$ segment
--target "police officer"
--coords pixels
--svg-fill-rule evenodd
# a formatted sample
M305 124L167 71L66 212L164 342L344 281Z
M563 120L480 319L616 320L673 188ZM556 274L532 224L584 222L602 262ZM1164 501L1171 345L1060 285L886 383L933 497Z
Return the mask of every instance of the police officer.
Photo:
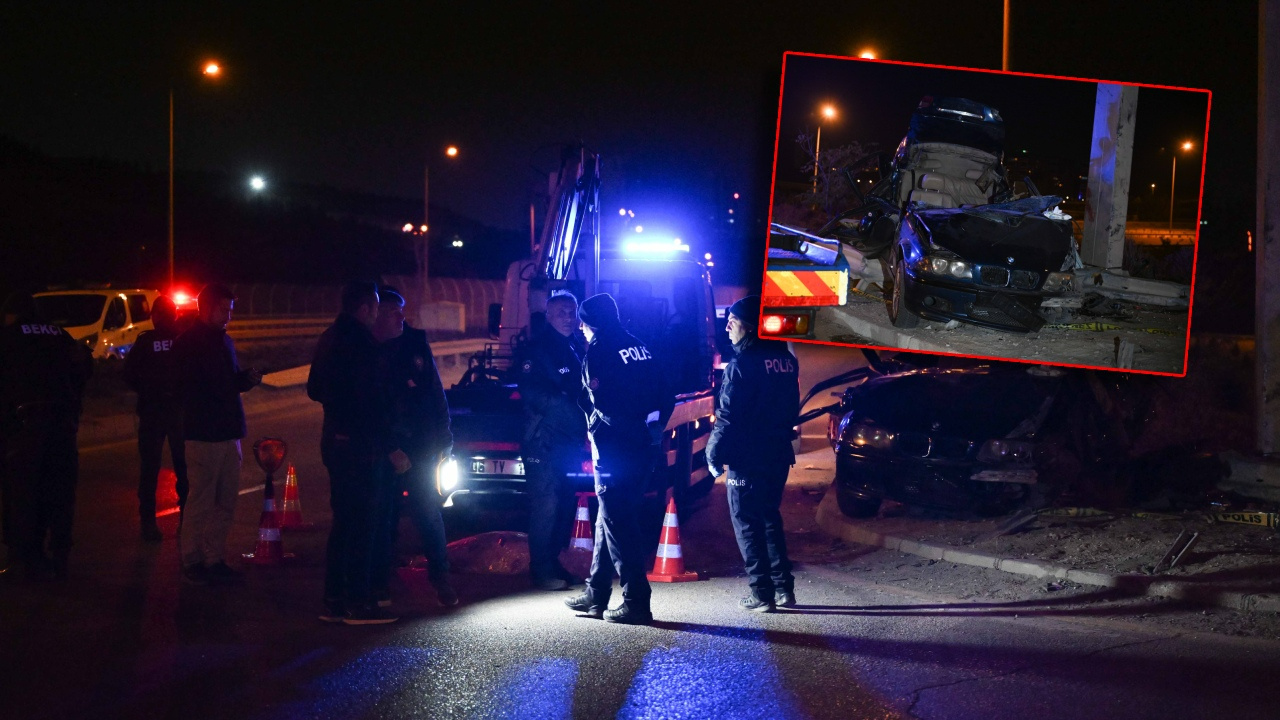
M4 463L4 539L31 579L65 578L70 547L78 467L77 432L85 384L93 372L90 351L58 327L42 320L30 293L15 293L6 304L3 327L0 333L0 428L3 432Z
M595 489L599 502L593 559L586 593L565 600L570 609L617 623L648 624L653 620L650 605L651 590L643 568L642 543L637 518L645 486L654 462L652 446L675 403L665 391L665 382L649 349L621 326L617 304L609 294L599 294L584 300L579 311L589 343L581 375L586 390L579 401L586 414L594 461ZM611 593L614 570L619 577L624 601L617 609L605 610Z
M570 474L579 472L582 452L587 436L586 418L576 402L582 389L582 362L575 346L575 337L579 324L577 299L568 292L550 296L546 306L546 323L522 349L517 361L519 390L524 404L525 426L522 448L530 505L529 538L531 582L538 588L551 591L564 589L576 580L559 563L558 554L569 534L574 506Z
M423 553L428 561L428 577L442 606L458 605L458 595L450 583L445 531L441 510L441 498L434 485L434 474L439 461L450 452L452 444L448 405L426 332L405 324L403 297L392 287L379 289L380 303L372 333L382 345L382 379L388 393L391 453L381 466L371 583L373 596L380 606L390 605L390 581L395 532L399 517L400 498L407 489L410 516L423 544Z
M352 281L342 291L341 312L320 337L310 369L307 386L308 396L324 406L320 454L329 476L333 519L327 544L324 608L320 621L356 625L391 623L399 619L380 608L371 594L371 566L378 497L378 468L389 459L387 407L379 370L381 362L379 345L371 332L379 312L379 295L375 283ZM403 458L396 457L397 470L408 471Z
M185 506L188 484L182 425L182 405L178 390L178 373L173 346L179 334L176 305L169 298L161 296L154 302L151 313L154 329L141 333L126 356L123 372L125 383L138 394L136 411L139 418L138 447L140 458L140 472L138 490L141 538L144 542L159 543L163 537L156 523L156 491L163 447L167 438L176 479L176 490L180 509Z
M760 310L760 296L748 296L731 305L728 316L728 334L737 355L726 364L716 412L716 422L706 450L711 473L717 477L727 472L728 501L734 530L750 581L750 593L739 602L742 609L769 613L777 606L794 606L794 579L788 557L780 508L783 490L791 466L795 459L791 443L799 408L798 362L782 342L761 341L755 336Z

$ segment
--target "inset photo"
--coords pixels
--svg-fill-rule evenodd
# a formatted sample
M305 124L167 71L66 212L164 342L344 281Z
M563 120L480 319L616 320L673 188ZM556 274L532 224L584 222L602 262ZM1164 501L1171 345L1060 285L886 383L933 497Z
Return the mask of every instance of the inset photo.
M760 330L762 337L1178 376L1185 375L1211 94L1206 90L790 53L784 55Z

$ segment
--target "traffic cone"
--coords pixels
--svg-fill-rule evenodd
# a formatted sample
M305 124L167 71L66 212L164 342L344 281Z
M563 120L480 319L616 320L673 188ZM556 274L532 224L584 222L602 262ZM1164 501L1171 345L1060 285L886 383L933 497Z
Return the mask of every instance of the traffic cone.
M264 489L264 507L260 520L258 540L254 553L242 554L243 559L251 564L266 565L275 565L296 557L291 553L284 553L279 520L276 508L272 483L268 476Z
M590 515L588 503L588 498L594 495L594 493L583 492L577 494L578 501L572 539L570 545L571 550L583 550L589 553L594 551L594 533L590 521Z
M279 517L279 527L283 530L311 530L316 528L315 523L307 523L303 521L299 497L297 475L294 467L291 463L287 468L285 484Z
M653 582L678 582L695 581L699 579L697 572L686 572L683 560L675 500L670 498L667 507L653 571L647 575L647 579Z

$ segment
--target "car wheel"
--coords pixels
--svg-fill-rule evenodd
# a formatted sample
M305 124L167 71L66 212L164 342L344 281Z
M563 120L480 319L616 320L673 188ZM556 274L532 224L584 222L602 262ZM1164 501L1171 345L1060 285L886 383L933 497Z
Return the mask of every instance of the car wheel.
M894 326L901 329L911 329L917 327L920 317L907 308L905 298L906 284L905 260L899 251L895 257L891 296L891 300L888 309L889 318Z
M851 490L844 489L838 481L835 487L837 504L840 510L845 516L857 519L873 517L878 513L881 503L879 499L864 497Z

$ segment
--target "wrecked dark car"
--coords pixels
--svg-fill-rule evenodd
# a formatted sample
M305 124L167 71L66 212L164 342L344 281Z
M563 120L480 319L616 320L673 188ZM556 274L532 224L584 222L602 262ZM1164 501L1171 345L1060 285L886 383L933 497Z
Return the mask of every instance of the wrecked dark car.
M1077 257L1069 217L1056 208L1063 198L1039 195L1028 178L1025 191L1014 191L1003 165L1004 123L997 109L968 99L925 97L913 114L908 132L889 163L877 157L876 172L882 176L869 193L817 233L821 236L838 238L866 256L883 261L889 318L897 328L914 328L921 318L943 321L957 320L1003 331L1036 332L1046 322L1039 310L1044 298L1069 290ZM850 175L867 169L867 157L845 169Z
M886 361L867 351L870 367L860 368L820 383L805 397L806 402L824 389L855 383L844 390L836 404L804 413L801 422L828 414L828 435L836 454L835 495L841 511L852 518L875 516L884 500L961 515L991 516L1044 507L1063 500L1101 507L1133 506L1166 492L1200 488L1220 476L1221 466L1216 457L1191 445L1162 446L1134 455L1135 441L1153 418L1156 387L1149 378L1064 368L917 355Z

